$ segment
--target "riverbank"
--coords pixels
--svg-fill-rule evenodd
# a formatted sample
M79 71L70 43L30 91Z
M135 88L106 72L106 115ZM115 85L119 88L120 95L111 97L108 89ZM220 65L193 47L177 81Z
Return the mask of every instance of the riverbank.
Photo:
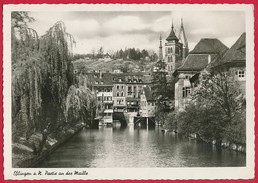
M225 139L223 139L221 145L219 147L232 150L235 151L240 152L245 154L246 152L246 147L245 145L241 145L233 143ZM216 144L216 140L210 141L212 142L199 138L198 139L196 134L191 134L193 135L189 135L188 138L203 142L207 144L212 144L210 145L219 146L217 145ZM179 133L174 131L176 130L168 129L162 129L161 131L164 133Z
M74 135L80 131L84 126L82 123L74 125L66 130L62 130L56 133L53 133L49 134L42 150L39 154L35 152L35 147L38 147L43 137L42 133L37 132L31 135L28 139L22 138L12 144L12 166L15 168L22 168L33 167L43 160L52 152L58 147L69 139Z

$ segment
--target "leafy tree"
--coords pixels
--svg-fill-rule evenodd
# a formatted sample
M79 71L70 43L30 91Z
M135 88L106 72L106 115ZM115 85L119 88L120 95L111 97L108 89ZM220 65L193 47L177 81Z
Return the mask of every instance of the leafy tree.
M174 85L169 83L167 79L166 64L164 61L160 60L156 63L155 67L156 71L152 72L152 83L153 94L156 101L156 107L157 105L156 112L156 119L161 122L164 123L166 117L166 113L167 113L172 110L171 109L170 103L173 98L174 89L173 88Z
M97 55L95 56L98 58L103 58L104 52L104 48L101 46L98 51Z
M223 139L229 140L231 142L238 144L245 144L245 99L242 93L238 84L233 77L233 70L229 70L226 72L218 72L214 74L202 73L201 77L201 81L198 88L193 91L192 96L192 100L188 106L186 107L185 111L179 113L176 118L178 125L179 132L186 135L195 134L201 139L208 142L215 140L217 145L221 145Z
M68 124L73 125L73 123L79 122L83 122L86 124L90 125L93 121L95 115L96 107L96 97L91 91L91 90L86 87L82 85L78 86L80 87L71 86L69 89L68 94L66 100L66 113L65 111L66 116L66 120Z

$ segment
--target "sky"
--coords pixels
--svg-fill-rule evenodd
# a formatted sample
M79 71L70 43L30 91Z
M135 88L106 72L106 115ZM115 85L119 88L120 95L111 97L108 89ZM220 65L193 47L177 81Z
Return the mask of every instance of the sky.
M173 22L177 37L178 35L182 17L190 51L191 51L201 38L217 38L228 47L231 47L232 45L245 30L245 13L241 11L170 11L107 11L103 12L93 11L53 12L29 12L29 14L36 20L28 25L30 27L36 30L39 36L44 35L46 31L58 21L63 21L67 32L73 36L76 42L74 52L81 54L91 53L93 49L98 50L101 46L104 48L104 52L109 52L127 48L149 49L158 52L160 34L162 35L163 47L166 41L165 41L171 30L172 21Z

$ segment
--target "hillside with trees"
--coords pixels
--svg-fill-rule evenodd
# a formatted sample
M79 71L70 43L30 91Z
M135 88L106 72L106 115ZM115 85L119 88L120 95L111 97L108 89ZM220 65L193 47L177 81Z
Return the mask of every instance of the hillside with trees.
M97 70L108 71L112 71L118 69L122 71L123 72L131 72L135 69L138 71L147 71L153 69L154 65L157 60L157 54L153 51L143 49L143 50L132 48L121 50L114 52L108 53L109 56L110 54L110 59L108 60L103 59L105 54L104 53L104 48L102 47L96 52L94 49L91 54L76 54L73 56L73 60L72 62L74 66L75 69L79 72L84 71L88 72L89 71Z

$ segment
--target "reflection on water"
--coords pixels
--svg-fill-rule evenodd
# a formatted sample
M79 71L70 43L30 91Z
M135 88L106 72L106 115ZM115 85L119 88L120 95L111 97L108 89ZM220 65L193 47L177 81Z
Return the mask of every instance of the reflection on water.
M132 126L123 129L117 126L118 127L109 128L103 127L99 129L84 129L61 146L55 151L44 161L37 167L48 167L53 168L60 167L96 167L100 168L105 167L218 167L222 167L245 166L245 161L246 157L244 154L229 150L222 149L218 149L213 146L196 142L192 140L184 139L180 138L174 134L170 133L163 134L160 129L136 129Z

